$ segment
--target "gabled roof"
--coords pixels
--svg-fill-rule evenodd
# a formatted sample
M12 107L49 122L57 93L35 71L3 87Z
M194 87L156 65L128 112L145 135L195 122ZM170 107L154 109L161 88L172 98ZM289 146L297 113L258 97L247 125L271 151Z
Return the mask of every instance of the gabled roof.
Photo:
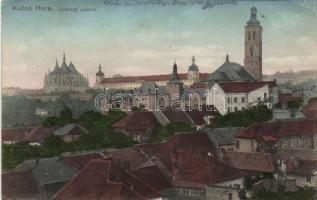
M168 179L164 177L164 175L158 167L154 165L150 166L149 166L141 168L134 170L131 171L131 173L147 184L151 186L153 188L161 192L162 191L165 189L172 187L172 186Z
M68 124L64 125L64 126L60 128L55 131L55 135L61 136L70 135L79 135L88 133L87 130L80 125L78 124Z
M131 174L122 170L116 166L110 161L104 160L92 160L68 183L55 195L55 199L59 200L74 199L86 200L87 199L93 200L102 199L110 199L114 200L119 199L125 199L128 197L131 199L147 199L159 197L160 195L151 188Z
M289 172L288 173L296 175L301 175L303 176L310 175L314 174L317 170L317 161L315 160L299 160L298 166L294 168L294 169Z
M128 170L137 168L145 162L147 161L147 157L136 148L134 147L129 147L131 148L115 149L111 149L103 151L102 154L108 159L110 159L116 164L122 168Z
M32 199L41 194L37 186L37 184L31 171L29 170L25 170L27 171L16 171L6 172L2 174L2 194L5 200L6 199L28 199L28 198Z
M35 127L29 127L25 128L2 128L1 134L2 140L3 141L8 141L19 142L24 141L25 138L28 132L32 130Z
M209 116L213 116L216 115L217 112L215 111L210 111L204 108L205 109L199 110L186 110L186 112L191 119L194 123L196 125L201 125L206 124L206 122L204 118L205 117Z
M221 81L254 81L254 79L240 64L233 62L226 62L220 66L217 70L210 74L206 80L210 82Z
M173 165L175 180L174 185L183 185L183 183L191 183L195 184L196 183L207 185L240 178L244 175L239 170L226 165L218 160L216 154L209 152L199 152L195 153L177 153L174 158L175 160Z
M156 143L139 144L135 146L141 151L151 156L154 155L169 153L182 152L206 152L215 151L215 149L214 145L209 139L207 134L203 132L190 132L186 133L176 133L168 140L164 142Z
M317 101L311 101L309 104L303 107L302 111L307 118L308 116L308 118L317 120Z
M171 123L178 123L193 124L193 122L191 118L187 115L185 111L177 111L169 109L169 110L162 111L163 113Z
M154 128L160 125L156 118L152 112L145 111L143 112L132 112L128 113L128 115L112 125L113 128L115 128L127 130L129 131L129 130L133 131L134 130L145 130L149 128Z
M98 153L90 153L88 154L82 154L74 155L64 156L63 158L67 164L71 166L74 169L78 171L80 171L90 160L95 159L101 159L104 157Z
M275 138L302 135L310 135L317 134L317 121L315 120L309 120L305 119L303 120L298 120L276 121L273 122L255 123L246 128L242 129L236 136L238 138L253 138L255 139L261 136L272 136Z
M58 183L62 183L66 182L72 178L76 173L76 171L68 165L67 164L63 159L58 157L53 157L55 158L46 158L35 160L29 160L25 161L20 165L17 167L18 169L31 170L35 178L39 183L41 185L53 184Z
M225 145L234 145L236 141L235 140L235 134L236 134L242 129L239 127L231 127L229 128L209 128L205 130L208 135L209 139L216 145L218 146Z
M276 165L273 159L270 154L266 153L262 153L244 152L224 152L224 159L223 157L224 162L232 167L239 169L248 171L267 172L272 172L276 171Z
M3 128L2 131L2 141L23 142L21 141L30 142L40 142L44 140L46 138L53 135L55 130L55 128L51 128L33 127L28 127L26 128Z

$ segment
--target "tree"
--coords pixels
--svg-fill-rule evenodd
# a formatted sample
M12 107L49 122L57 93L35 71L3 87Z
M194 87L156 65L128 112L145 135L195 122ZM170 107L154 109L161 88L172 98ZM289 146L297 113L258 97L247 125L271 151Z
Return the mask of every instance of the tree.
M224 115L217 114L213 120L210 126L214 128L215 127L246 127L255 122L263 122L271 120L273 115L271 110L264 105L257 105L259 106L252 107L246 110L242 111L231 112Z
M297 100L292 100L287 103L288 108L291 109L299 109L302 104L303 100L301 99Z
M250 199L253 200L312 200L316 199L313 197L316 195L316 191L310 188L302 188L295 192L278 192L274 193L272 192L261 191L253 195L254 196Z

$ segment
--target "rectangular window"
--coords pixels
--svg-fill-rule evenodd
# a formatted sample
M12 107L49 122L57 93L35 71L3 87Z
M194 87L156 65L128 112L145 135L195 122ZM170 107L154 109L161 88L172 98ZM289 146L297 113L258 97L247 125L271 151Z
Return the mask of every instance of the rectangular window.
M235 112L238 111L238 107L234 107L234 110Z
M240 145L239 140L237 140L236 143L236 148L239 149Z
M238 98L236 97L234 97L234 103L237 103L238 102Z
M253 30L253 40L255 40L256 34L255 30L254 32Z
M230 103L230 98L228 96L227 101L227 103Z
M232 193L228 193L228 200L232 200L233 198Z
M245 97L242 97L241 100L242 103L246 102L245 101Z
M267 93L264 93L264 99L267 99Z
M249 30L248 35L248 40L251 40L251 32Z
M240 108L242 109L243 112L245 109L245 107Z
M310 182L309 183L311 182L311 177L309 176L306 177L306 182Z

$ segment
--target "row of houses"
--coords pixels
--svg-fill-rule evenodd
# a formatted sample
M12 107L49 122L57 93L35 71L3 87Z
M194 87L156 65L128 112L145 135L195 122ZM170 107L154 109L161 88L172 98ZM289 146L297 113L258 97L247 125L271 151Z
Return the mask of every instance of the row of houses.
M98 151L73 154L64 154L58 157L25 161L14 170L2 173L2 189L4 199L124 199L210 199L221 200L225 199L232 200L244 199L250 193L245 189L244 180L246 176L254 176L258 173L268 172L275 173L277 169L273 159L269 154L248 152L239 153L233 152L227 152L220 154L220 140L216 147L211 135L220 133L225 130L216 131L210 130L209 133L203 132L178 133L165 142L146 144L139 144L130 148L120 149L106 149Z
M164 126L171 123L178 123L187 124L194 128L198 130L210 124L216 112L207 110L191 110L177 111L169 109L171 110L159 111L161 110L150 112L151 111L135 112L129 112L126 117L123 118L112 125L112 128L116 131L121 132L128 136L133 138L136 141L140 143L148 142L152 134L157 127Z
M10 128L3 128L2 131L1 136L3 145L4 144L14 144L20 142L26 142L30 144L31 145L39 145L47 138L55 135L61 137L62 140L67 143L72 142L76 140L84 134L88 134L87 130L80 125L78 124L68 124L59 128L55 127L51 127L47 128L36 126L38 127L32 127Z
M253 193L262 189L278 192L282 186L286 192L298 190L298 186L304 186L317 187L317 165L316 160L303 160L292 157L287 159L281 155L276 156L266 152L243 152L238 149L229 149L236 145L234 138L240 134L245 129L236 127L237 128L227 128L211 129L201 132L177 133L168 140L160 143L139 144L129 148L121 149L103 149L98 151L77 153L76 154L66 153L58 157L32 160L25 161L14 170L2 173L3 199L134 199L196 199L235 200L244 199ZM246 184L246 179L252 179L252 187L248 188ZM271 174L274 178L269 178L264 174ZM225 138L221 137L224 132L227 136Z

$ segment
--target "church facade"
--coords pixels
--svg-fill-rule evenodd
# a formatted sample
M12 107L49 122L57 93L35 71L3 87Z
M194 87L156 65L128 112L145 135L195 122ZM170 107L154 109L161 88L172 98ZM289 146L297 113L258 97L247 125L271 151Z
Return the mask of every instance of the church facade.
M262 81L262 27L259 20L257 18L257 9L252 6L250 19L247 22L245 28L245 43L244 50L245 48L244 66L234 62L229 61L229 57L227 54L224 64L220 66L211 74L199 72L199 69L193 56L192 63L188 68L187 73L178 73L178 79L183 82L185 87L191 87L194 83L201 82L207 82L212 83L222 81ZM95 87L96 89L123 90L133 90L141 87L144 82L151 81L160 86L167 86L170 79L170 74L143 76L128 76L105 78L100 66L99 65L99 70L96 74L96 80Z
M56 59L56 64L54 70L47 73L44 78L44 90L46 94L58 93L71 92L78 92L82 93L86 91L89 87L89 83L88 78L79 72L77 70L71 61L68 66L66 63L65 54L63 56L63 60L61 66L59 66L58 62Z

